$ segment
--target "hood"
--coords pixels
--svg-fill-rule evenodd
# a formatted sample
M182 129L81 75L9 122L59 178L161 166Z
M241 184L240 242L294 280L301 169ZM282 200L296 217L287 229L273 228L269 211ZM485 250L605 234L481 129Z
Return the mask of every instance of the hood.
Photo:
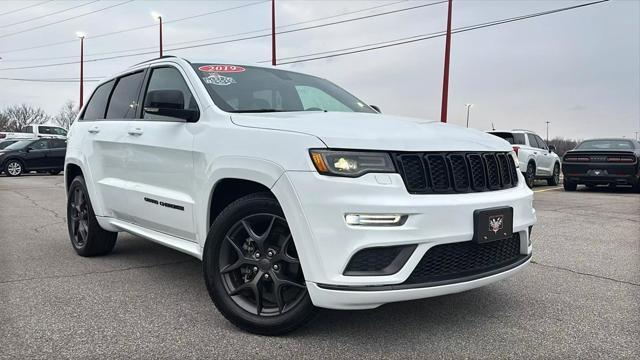
M475 129L469 129L450 124L413 118L393 116L381 114L335 112L281 112L283 113L232 114L231 119L237 125L241 126L304 133L318 137L330 148L369 150L412 151L507 151L513 150L508 142L500 138Z

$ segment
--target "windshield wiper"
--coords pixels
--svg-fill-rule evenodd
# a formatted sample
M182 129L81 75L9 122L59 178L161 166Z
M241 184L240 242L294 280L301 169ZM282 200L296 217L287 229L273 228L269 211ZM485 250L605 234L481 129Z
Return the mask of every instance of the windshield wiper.
M260 113L279 112L288 112L289 110L266 109L265 109L250 109L246 110L233 110L229 112L236 113Z

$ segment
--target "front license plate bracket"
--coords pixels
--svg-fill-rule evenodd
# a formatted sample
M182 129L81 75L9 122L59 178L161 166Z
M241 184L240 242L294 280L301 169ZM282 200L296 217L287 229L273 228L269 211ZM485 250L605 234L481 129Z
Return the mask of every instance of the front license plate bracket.
M483 243L510 238L513 236L513 207L497 207L493 208L474 210L474 242Z

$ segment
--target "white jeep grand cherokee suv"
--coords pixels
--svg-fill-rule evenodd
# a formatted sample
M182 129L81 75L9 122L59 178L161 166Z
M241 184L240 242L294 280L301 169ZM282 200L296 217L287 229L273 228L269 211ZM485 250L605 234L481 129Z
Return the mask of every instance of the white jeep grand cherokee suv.
M75 251L84 257L110 253L120 231L138 235L201 259L207 290L220 312L237 326L255 333L278 334L293 330L311 318L317 307L336 309L370 309L391 302L423 298L468 290L509 277L527 265L533 250L528 236L536 219L531 190L524 183L508 143L485 133L432 121L383 115L346 91L324 79L293 72L254 66L221 64L167 57L141 63L99 84L70 131L65 168L69 236Z
M527 185L532 189L536 179L543 179L547 181L548 185L555 186L559 184L560 180L561 163L560 158L555 152L555 146L548 146L542 138L533 132L526 130L516 130L506 131L490 131L489 133L505 140L510 143L518 159L519 165L525 179Z

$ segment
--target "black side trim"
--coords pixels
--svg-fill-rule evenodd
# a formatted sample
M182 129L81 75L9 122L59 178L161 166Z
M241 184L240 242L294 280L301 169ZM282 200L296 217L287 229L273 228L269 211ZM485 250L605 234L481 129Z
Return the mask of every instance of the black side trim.
M486 272L472 275L470 276L447 280L416 284L379 285L365 286L332 285L324 284L316 284L321 288L329 290L348 291L381 291L398 290L418 288L423 288L446 285L471 281L490 276L513 269L523 264L531 258L532 254L524 255L517 261L504 267Z
M352 257L347 268L344 272L344 276L372 276L391 275L397 273L401 269L417 247L417 245L405 245L407 246L385 247L366 248L359 251ZM391 254L396 256L390 263L381 269L369 270L350 270L353 266L353 262L360 254L364 254L369 251L375 251L378 250L386 250L391 251L396 250L398 254Z

